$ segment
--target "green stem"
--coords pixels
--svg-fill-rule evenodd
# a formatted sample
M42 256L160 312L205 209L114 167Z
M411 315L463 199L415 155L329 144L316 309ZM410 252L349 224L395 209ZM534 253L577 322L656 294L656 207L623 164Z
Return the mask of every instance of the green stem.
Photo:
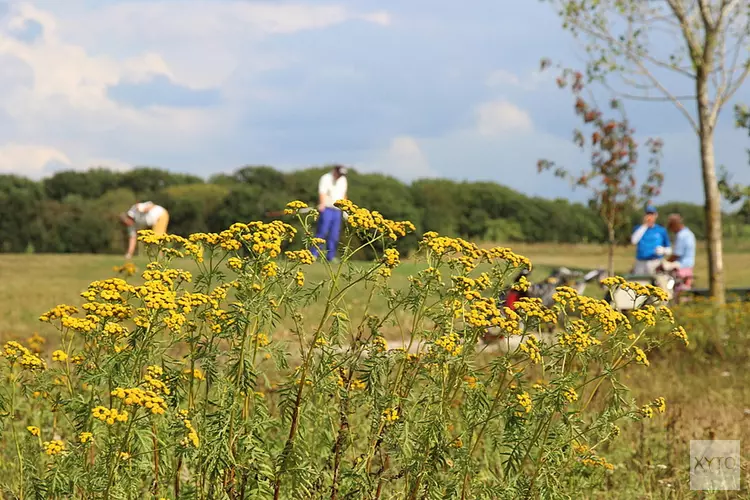
M18 377L14 377L11 383L10 414L11 418L11 428L17 456L19 471L19 477L20 481L19 490L19 499L23 500L25 497L24 487L25 483L23 461L15 423L14 422L15 418L14 417L16 409L15 404L16 384L18 381ZM13 368L11 363L11 373Z

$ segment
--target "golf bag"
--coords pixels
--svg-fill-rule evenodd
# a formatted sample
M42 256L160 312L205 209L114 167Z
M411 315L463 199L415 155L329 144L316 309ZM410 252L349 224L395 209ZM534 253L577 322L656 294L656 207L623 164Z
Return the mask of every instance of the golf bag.
M585 273L578 271L573 271L565 267L560 267L553 270L547 278L542 282L531 284L526 291L515 290L512 288L503 293L499 298L499 305L515 309L513 304L520 298L525 297L531 297L540 298L545 307L551 307L553 303L553 296L557 288L563 286L568 286L575 289L577 293L582 294L587 284L596 278L601 278L606 272L602 270L593 270ZM514 284L518 283L522 277L526 277L531 273L525 269L515 279Z

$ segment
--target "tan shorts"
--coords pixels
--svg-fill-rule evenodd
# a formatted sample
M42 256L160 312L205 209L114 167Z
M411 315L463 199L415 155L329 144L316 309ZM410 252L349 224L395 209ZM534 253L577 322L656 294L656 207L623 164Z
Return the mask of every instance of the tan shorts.
M156 235L162 235L166 234L169 221L169 213L165 210L162 216L161 215L154 224L152 229Z

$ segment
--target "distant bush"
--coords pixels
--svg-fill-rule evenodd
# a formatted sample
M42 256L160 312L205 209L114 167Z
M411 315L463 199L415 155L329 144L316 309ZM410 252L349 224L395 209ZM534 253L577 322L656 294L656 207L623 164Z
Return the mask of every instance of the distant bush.
M208 183L195 176L151 168L139 168L126 172L115 172L100 168L85 171L63 171L39 182L16 176L0 175L0 209L5 215L0 221L0 252L22 252L30 243L39 252L91 251L97 253L123 253L125 233L116 216L137 201L151 200L166 207L170 214L169 230L178 235L221 230L236 221L271 220L267 213L279 211L287 199L299 199L316 207L318 179L329 167L318 167L289 172L278 171L268 166L247 166L229 174L214 175ZM424 179L408 185L391 176L353 172L349 174L349 197L360 205L371 207L389 218L412 220L419 234L427 231L474 240L502 240L523 242L602 243L606 241L606 229L599 214L586 205L562 199L553 200L527 196L507 187L492 182L456 182L445 179ZM705 236L703 207L686 203L669 203L659 208L664 218L671 211L680 212L699 240ZM749 219L744 208L739 214L725 216L725 236L734 239L746 238ZM398 241L398 250L405 255L417 249L417 236L411 235ZM631 220L634 225L640 222L642 214L634 209ZM618 234L620 243L628 243L629 231ZM363 258L371 258L370 248L357 254Z

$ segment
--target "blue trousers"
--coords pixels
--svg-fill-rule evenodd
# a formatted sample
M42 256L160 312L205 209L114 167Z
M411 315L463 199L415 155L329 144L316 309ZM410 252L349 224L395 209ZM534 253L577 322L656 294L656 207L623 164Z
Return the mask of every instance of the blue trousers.
M326 208L320 214L317 226L316 238L326 239L327 260L331 261L335 258L342 225L342 212L336 208ZM313 255L318 258L318 249L314 247L312 250Z

